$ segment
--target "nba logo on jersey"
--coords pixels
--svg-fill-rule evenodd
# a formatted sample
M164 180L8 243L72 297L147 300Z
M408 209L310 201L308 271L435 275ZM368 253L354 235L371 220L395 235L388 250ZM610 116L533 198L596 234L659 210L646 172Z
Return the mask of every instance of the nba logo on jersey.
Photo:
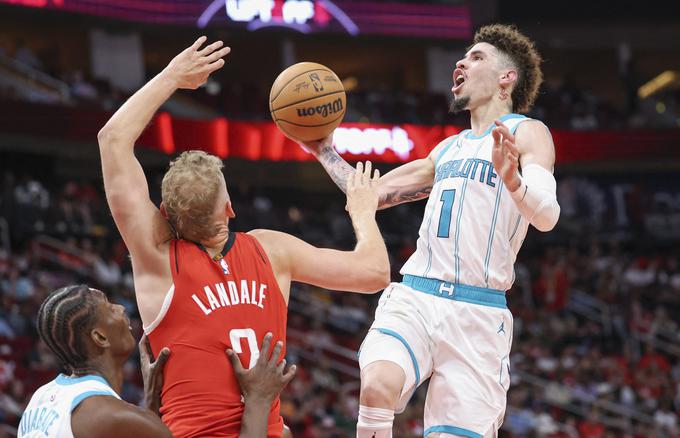
M227 263L226 260L222 259L220 260L220 264L225 275L229 275L229 268Z

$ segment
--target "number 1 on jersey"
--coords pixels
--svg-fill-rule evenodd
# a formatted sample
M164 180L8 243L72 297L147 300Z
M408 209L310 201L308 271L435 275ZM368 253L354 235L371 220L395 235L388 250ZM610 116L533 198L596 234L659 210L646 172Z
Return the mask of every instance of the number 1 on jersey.
M241 341L244 337L247 341L248 347L250 351L250 361L247 368L250 369L256 364L260 353L255 331L249 327L245 329L232 329L229 333L230 341L233 351L238 354L242 354Z
M455 189L443 190L440 200L442 201L442 205L437 233L437 237L444 238L448 238L449 236L452 210L455 198Z

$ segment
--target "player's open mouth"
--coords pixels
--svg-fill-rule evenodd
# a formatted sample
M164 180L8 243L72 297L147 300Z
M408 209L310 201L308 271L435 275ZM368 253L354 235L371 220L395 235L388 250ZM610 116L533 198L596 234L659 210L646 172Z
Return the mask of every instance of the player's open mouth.
M456 69L454 72L453 79L454 85L452 89L453 92L455 93L459 91L463 85L465 81L465 77L461 69Z

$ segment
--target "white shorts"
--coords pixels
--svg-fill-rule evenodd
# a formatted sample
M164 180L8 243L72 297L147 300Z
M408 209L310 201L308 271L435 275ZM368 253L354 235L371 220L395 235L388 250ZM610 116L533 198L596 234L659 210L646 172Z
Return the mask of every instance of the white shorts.
M458 285L417 277L405 276L405 283L393 283L383 292L376 310L375 320L360 349L359 362L361 369L374 362L383 360L395 363L405 371L406 379L396 411L402 412L418 385L430 378L424 413L424 436L432 437L449 435L476 438L495 437L503 421L506 405L506 394L510 383L509 356L512 339L512 315L505 305L505 297L503 292Z

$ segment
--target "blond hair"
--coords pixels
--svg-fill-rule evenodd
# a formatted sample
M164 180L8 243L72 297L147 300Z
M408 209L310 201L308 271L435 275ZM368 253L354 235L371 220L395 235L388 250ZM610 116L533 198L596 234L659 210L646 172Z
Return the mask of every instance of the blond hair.
M220 186L223 182L223 176L222 172L223 164L219 158L202 151L186 151L171 162L168 170L162 179L162 199L170 222L180 238L199 242L215 235L216 231L213 218Z

